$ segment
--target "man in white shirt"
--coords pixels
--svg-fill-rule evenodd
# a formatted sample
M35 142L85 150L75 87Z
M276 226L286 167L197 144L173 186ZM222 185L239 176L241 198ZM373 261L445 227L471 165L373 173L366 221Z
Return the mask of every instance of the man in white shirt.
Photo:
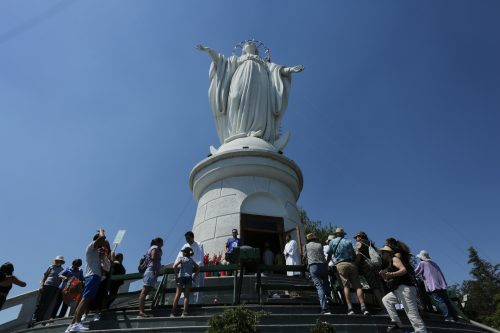
M205 255L204 252L203 245L199 243L194 240L194 234L191 230L185 233L186 242L182 247L177 256L175 263L183 256L182 251L184 248L189 247L193 250L194 253L191 257L196 263L200 267L204 266L203 260ZM191 304L197 304L202 303L202 294L199 292L190 293L190 300L189 300ZM193 288L198 287L204 287L204 274L197 274L195 279L193 280L192 285Z
M284 254L286 262L286 265L300 265L300 262L297 242L291 238L290 234L286 234L286 243L283 254ZM287 271L287 275L290 276L300 276L300 272Z

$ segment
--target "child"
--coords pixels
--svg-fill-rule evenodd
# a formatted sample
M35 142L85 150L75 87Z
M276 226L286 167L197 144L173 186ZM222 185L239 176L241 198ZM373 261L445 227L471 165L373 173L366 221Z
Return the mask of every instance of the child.
M194 253L190 247L186 247L181 251L183 255L175 264L173 267L177 276L178 271L179 272L178 277L176 281L177 288L175 297L173 301L172 310L170 317L175 317L175 310L179 300L181 293L184 292L184 308L182 313L182 317L186 316L188 315L189 295L193 279L195 278L199 271L199 266L195 263L191 257ZM193 270L195 272L193 275ZM180 273L179 271L180 266Z

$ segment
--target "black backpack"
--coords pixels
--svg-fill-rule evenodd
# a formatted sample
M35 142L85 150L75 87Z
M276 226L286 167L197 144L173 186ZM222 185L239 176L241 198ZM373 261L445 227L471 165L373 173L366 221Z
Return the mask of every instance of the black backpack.
M148 266L150 260L149 259L149 253L147 253L139 260L138 270L140 273L144 273L146 270Z

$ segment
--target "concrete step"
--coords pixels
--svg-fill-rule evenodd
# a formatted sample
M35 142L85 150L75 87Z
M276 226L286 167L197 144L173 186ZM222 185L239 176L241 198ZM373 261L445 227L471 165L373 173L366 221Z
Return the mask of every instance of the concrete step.
M195 326L186 325L182 326L161 326L151 327L129 328L117 328L95 329L91 327L91 332L96 333L112 332L121 333L159 332L206 332L209 326L205 325ZM386 332L387 324L346 324L338 323L328 319L323 320L334 325L338 333L381 333ZM309 324L297 324L293 325L283 324L264 324L258 325L259 332L266 333L276 332L291 333L301 333L308 332L314 326L314 322ZM427 326L429 332L436 333L484 333L485 331L471 327L458 328L456 327L451 328L431 326ZM67 325L53 325L55 326L40 328L30 332L47 333L63 332ZM411 326L405 326L407 332L412 331Z
M260 332L307 332L318 320L331 323L336 327L338 332L384 332L389 323L389 317L381 315L366 316L360 315L348 316L344 314L325 315L313 314L287 313L289 314L272 314L261 317ZM211 315L180 317L171 318L164 316L145 318L137 318L136 313L118 314L114 316L109 315L101 320L87 323L92 332L205 332L208 328L207 323ZM428 329L434 333L443 332L464 332L485 332L469 324L449 323L437 318L425 318ZM27 330L18 331L19 333L24 332L50 333L63 332L68 325L68 320L57 320L47 326L40 326Z

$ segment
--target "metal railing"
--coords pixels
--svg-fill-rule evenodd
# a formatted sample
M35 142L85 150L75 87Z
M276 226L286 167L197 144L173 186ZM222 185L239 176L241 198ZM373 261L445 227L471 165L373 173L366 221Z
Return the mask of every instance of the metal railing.
M241 287L237 278L237 273L239 269L238 265L234 264L230 265L201 266L198 273L203 274L208 272L212 273L219 272L235 272L233 282L233 286L219 286L215 287L211 286L195 287L191 287L191 292L202 292L228 290L233 290L233 304L239 304L240 301ZM169 275L174 275L175 273L173 268L167 268L161 271L163 277L161 282L155 293L151 307L155 308L166 303L165 302L166 294L171 293L175 293L176 288L168 288L168 279Z

